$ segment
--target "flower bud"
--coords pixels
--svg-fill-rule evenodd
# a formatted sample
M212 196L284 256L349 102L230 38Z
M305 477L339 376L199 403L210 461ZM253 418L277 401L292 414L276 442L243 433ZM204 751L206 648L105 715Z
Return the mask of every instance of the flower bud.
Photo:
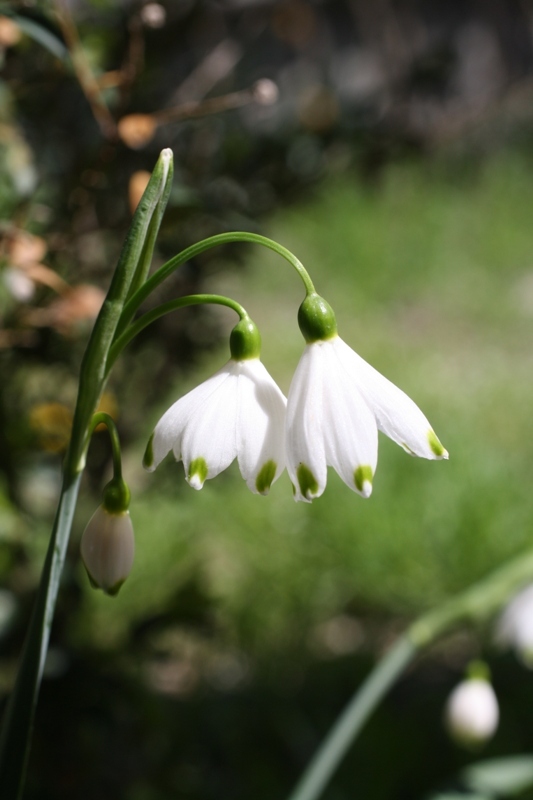
M452 692L447 702L445 713L446 724L451 735L457 742L467 747L475 747L485 742L492 737L497 728L499 719L499 709L497 699L491 684L486 679L479 677L472 677L461 682Z
M90 580L94 588L100 588L108 595L116 595L129 574L133 564L135 547L133 527L128 510L115 513L105 509L102 504L96 511L85 528L81 542L81 555Z
M533 585L532 583L515 595L503 612L498 622L496 634L497 641L501 644L513 647L524 664L529 668L533 668Z

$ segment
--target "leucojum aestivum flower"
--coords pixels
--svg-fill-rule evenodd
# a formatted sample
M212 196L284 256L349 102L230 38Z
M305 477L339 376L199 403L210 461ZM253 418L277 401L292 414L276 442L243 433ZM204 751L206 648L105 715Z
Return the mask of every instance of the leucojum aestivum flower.
M411 399L355 353L338 335L334 312L324 299L311 290L299 309L298 322L307 343L291 384L287 400L260 361L260 340L257 327L245 316L232 332L230 340L231 358L220 371L172 405L157 424L146 451L144 463L152 471L172 449L177 460L183 460L187 480L193 488L200 489L206 480L217 475L237 457L242 476L252 491L265 495L286 466L294 488L294 499L309 502L322 494L326 486L328 465L333 467L348 487L364 497L370 496L377 463L378 430L383 431L410 454L440 460L449 457L425 416Z
M153 471L170 451L184 464L186 481L197 490L237 459L243 478L253 493L264 495L287 468L296 501L311 502L325 491L328 466L334 469L350 489L366 498L371 494L377 463L379 430L410 454L429 459L446 459L448 455L421 409L402 391L360 357L339 337L334 311L316 291L308 272L293 254L277 242L249 232L229 232L205 239L180 252L149 276L154 245L172 185L173 164L171 150L163 151L136 211L103 307L94 327L82 364L71 439L64 461L62 490L26 644L4 719L0 741L0 785L3 799L16 800L21 796L35 706L43 672L54 609L87 452L96 427L104 424L110 436L113 456L113 477L104 489L102 502L88 523L81 540L81 554L92 585L115 597L132 569L135 545L129 512L130 492L122 476L118 433L111 417L97 412L99 401L116 359L135 336L158 317L184 307L199 304L218 304L232 309L239 318L230 335L230 359L217 373L174 403L156 425L143 457L146 468ZM286 260L301 277L306 293L298 312L298 323L306 344L286 398L260 360L261 341L258 329L241 303L228 297L202 293L176 298L139 315L142 304L176 269L204 251L231 242L245 242L269 248ZM379 700L416 653L453 624L465 618L480 619L499 608L524 581L533 578L533 557L519 561L474 591L475 601L456 599L452 609L418 621L385 657L360 691L302 778L290 800L312 800L318 795L353 738Z

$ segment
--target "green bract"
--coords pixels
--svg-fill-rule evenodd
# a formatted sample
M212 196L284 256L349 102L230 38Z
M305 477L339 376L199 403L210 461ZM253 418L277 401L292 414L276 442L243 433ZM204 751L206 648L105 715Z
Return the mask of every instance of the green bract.
M337 325L334 311L324 298L315 293L309 293L301 305L298 312L298 323L301 331L305 339L308 344L322 340L329 340L337 335Z

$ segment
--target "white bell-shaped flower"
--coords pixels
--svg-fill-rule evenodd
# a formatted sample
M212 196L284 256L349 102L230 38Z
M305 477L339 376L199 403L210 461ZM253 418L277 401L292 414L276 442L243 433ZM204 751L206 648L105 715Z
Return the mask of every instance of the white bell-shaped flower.
M479 677L473 677L462 681L452 692L447 701L445 712L445 721L452 737L462 744L469 746L475 746L483 743L493 736L497 728L499 720L499 706L494 690L488 681Z
M501 615L497 625L496 639L502 644L510 646L515 649L526 666L533 668L533 585L529 585L518 593L509 603Z
M84 564L92 584L96 588L100 588L108 595L116 595L129 574L133 565L135 549L133 526L128 510L115 513L106 510L102 504L96 510L86 527L81 540L81 553Z
M234 336L231 341L233 357L217 373L174 403L158 422L145 453L144 464L147 469L154 470L166 455L172 450L176 459L183 461L187 481L194 489L201 489L205 480L215 477L237 458L241 473L249 488L255 493L267 494L272 483L279 477L285 466L284 430L286 399L258 357L258 346L244 348L238 347ZM254 357L236 358L240 353L248 356L251 352Z
M327 479L327 466L332 466L351 489L367 498L371 493L378 452L377 431L382 431L410 454L430 459L448 458L448 453L441 444L424 414L408 396L354 352L337 334L333 311L323 299L316 295L307 298L300 310L300 326L308 342L296 370L289 390L287 410L287 468L295 490L295 499L309 502L323 493Z

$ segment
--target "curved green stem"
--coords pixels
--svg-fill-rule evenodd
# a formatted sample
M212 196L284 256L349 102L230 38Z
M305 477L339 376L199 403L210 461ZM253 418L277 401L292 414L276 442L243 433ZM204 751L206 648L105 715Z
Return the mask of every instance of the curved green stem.
M311 800L319 797L349 747L375 708L399 675L412 659L416 651L412 643L404 635L380 662L342 712L290 796L288 800Z
M211 294L197 294L180 297L159 306L142 316L117 338L109 351L106 368L106 375L110 371L117 358L130 341L142 330L157 319L172 311L188 306L200 304L213 304L225 306L234 310L242 320L248 316L243 306L230 298L223 296Z
M288 261L301 277L308 295L315 292L314 286L307 271L299 260L287 249L269 238L249 232L229 232L210 237L182 251L159 268L135 293L128 301L123 310L117 330L120 335L141 304L153 290L180 266L189 260L205 251L214 247L233 242L246 242L258 244L273 250Z
M122 467L120 442L117 429L114 421L110 415L105 412L98 412L93 415L89 431L89 438L91 438L98 425L102 424L106 426L111 441L113 464L113 469L114 479L122 480Z
M349 748L376 707L416 655L460 623L479 624L489 619L524 585L533 579L533 550L516 558L470 588L445 603L439 608L424 615L414 622L374 669L356 692L325 738L291 794L287 800L317 800Z
M0 776L1 796L6 800L20 800L23 788L23 780L29 753L29 740L40 683L44 668L56 600L71 527L74 514L81 477L80 472L76 475L65 474L61 496L48 548L41 581L26 638L16 682L9 699L4 718L0 738Z

